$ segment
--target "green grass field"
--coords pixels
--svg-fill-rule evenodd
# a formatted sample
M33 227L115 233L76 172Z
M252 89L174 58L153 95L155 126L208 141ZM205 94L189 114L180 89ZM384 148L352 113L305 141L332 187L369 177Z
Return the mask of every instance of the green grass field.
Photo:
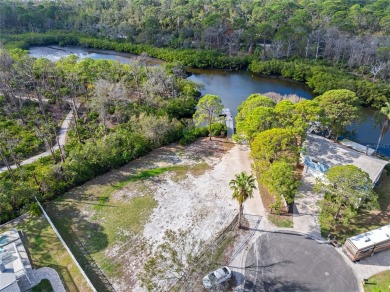
M369 278L368 283L364 285L364 291L367 292L389 292L390 290L390 271L387 271L380 273Z
M384 172L381 177L381 185L374 190L378 193L378 198L379 208L376 210L359 210L358 214L348 225L340 227L336 229L336 233L339 241L344 242L348 238L352 236L366 232L380 227L389 224L390 220L390 176L387 176L386 172Z
M124 277L124 265L129 264L130 260L117 255L117 249L123 250L124 254L148 254L148 245L140 238L145 224L157 203L153 196L153 192L148 185L151 181L158 181L161 175L167 173L173 181L178 181L190 174L195 175L203 174L210 166L206 163L200 162L193 165L177 165L145 169L140 169L136 172L127 176L118 170L111 172L74 189L63 196L45 206L46 210L57 228L75 255L86 268L86 272L98 289L105 290L105 285L98 273L88 268L91 261L95 262L107 278L119 278ZM86 253L81 251L81 245Z
M4 231L10 228L15 228L23 232L26 238L25 245L32 261L33 268L37 269L45 266L53 268L58 272L67 291L90 291L90 290L85 280L67 252L59 240L49 224L43 216L37 217L30 216L25 218L20 223L4 226L0 232ZM42 281L33 291L52 291L46 283Z

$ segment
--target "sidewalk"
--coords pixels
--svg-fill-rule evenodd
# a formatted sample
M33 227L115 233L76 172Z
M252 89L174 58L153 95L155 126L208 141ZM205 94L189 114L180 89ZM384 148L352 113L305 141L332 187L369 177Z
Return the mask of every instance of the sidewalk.
M58 138L59 142L59 145L57 144L53 147L54 151L58 150L60 145L64 146L66 143L66 135L68 130L70 126L70 122L72 121L72 117L73 111L71 110L65 118L62 124L60 129ZM50 156L52 152L48 151L47 151L34 156L22 161L20 164L23 165L29 164L34 162L38 160L43 157ZM7 171L7 167L5 166L1 168L0 169L0 173ZM12 164L11 169L16 169L17 165L13 165Z
M315 178L309 174L304 173L302 174L301 185L297 192L294 205L294 211L293 222L294 230L307 234L314 238L321 239L320 225L318 220L319 208L317 202L321 200L322 196L314 192L313 188L315 184Z
M261 197L258 189L257 182L256 183L257 189L253 193L253 198L248 199L244 204L244 218L248 221L249 225L250 233L246 238L244 242L239 245L234 252L229 265L233 273L236 280L236 286L233 291L244 291L245 275L245 265L246 255L249 249L259 236L261 236L264 232L260 231L265 229L267 230L271 228L271 225L268 221L266 217L266 212L261 200Z
M254 197L246 201L244 205L244 216L248 221L251 232L235 251L229 265L236 279L236 285L233 291L239 292L244 291L245 277L245 263L248 251L260 236L268 232L297 233L308 236L315 240L320 244L328 244L328 242L321 237L318 219L319 208L316 203L322 198L313 191L313 187L315 182L315 178L304 174L302 178L302 184L298 191L293 220L294 228L280 228L275 226L268 221L266 214L258 189L254 193ZM358 262L353 262L342 252L341 248L336 248L336 250L355 274L357 281L361 283L363 280L383 271L390 270L390 250L381 252ZM360 291L363 291L363 286L360 284Z

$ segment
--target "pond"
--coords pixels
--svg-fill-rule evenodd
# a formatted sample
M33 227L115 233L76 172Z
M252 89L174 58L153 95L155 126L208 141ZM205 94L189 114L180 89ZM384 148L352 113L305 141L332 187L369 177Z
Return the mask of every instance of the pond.
M281 94L295 94L301 97L311 99L315 96L308 86L304 84L281 78L260 77L245 71L232 71L205 69L194 69L190 68L189 71L193 74L187 79L203 84L202 94L211 94L220 95L225 107L230 108L231 112L234 116L237 114L237 108L250 94L257 93L275 92ZM57 61L61 58L71 54L75 54L81 58L88 58L96 59L113 60L124 63L131 63L136 55L111 51L81 48L82 47L69 47L48 46L44 47L34 47L30 48L30 55L34 57L45 57L53 61ZM363 111L363 121L358 125L354 125L348 128L350 132L347 137L357 142L375 149L380 131L379 126L374 127L374 110L365 108ZM384 155L390 156L390 135L388 132L383 139L379 148L379 152ZM151 58L146 63L150 65L157 65L162 63L163 61Z

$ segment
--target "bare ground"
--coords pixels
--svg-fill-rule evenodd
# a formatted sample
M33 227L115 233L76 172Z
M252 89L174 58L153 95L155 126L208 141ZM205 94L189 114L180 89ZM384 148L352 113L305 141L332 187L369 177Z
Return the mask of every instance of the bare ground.
M64 229L72 229L69 240L76 236L89 251L93 259L104 272L117 291L143 291L136 277L151 250L161 242L165 230L190 230L191 235L206 242L210 241L229 224L237 211L237 203L231 199L231 192L229 182L235 174L244 171L250 172L249 150L247 146L235 145L223 139L213 140L202 139L186 147L174 145L161 148L142 158L136 160L119 169L97 178L71 191L55 202L48 206L49 212ZM132 209L125 209L131 199L150 197L156 201L156 206L149 212L146 208L144 219L140 221L139 226L132 225L132 217L127 218ZM161 174L139 181L127 183L112 192L113 186L146 169L153 169L172 166L176 168ZM108 194L108 198L102 204L102 198ZM96 239L102 240L102 244L96 244Z

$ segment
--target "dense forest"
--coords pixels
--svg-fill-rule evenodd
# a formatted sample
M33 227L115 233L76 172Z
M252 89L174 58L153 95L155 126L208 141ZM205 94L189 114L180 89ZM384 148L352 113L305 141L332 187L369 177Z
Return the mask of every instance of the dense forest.
M254 1L220 0L216 1L198 0L173 1L157 0L153 1L99 0L28 1L14 1L0 0L0 31L10 33L44 32L52 30L62 30L82 33L88 35L120 40L129 43L147 44L157 47L204 49L218 50L229 55L250 54L266 59L273 58L277 59L295 57L313 59L325 59L334 64L341 64L349 68L354 68L358 74L370 74L374 77L388 78L390 72L389 58L390 54L390 3L386 0L322 0L318 1L300 0L277 0L273 1L261 0Z
M37 60L27 55L27 51L15 49L10 51L0 50L0 89L4 95L0 97L1 113L0 165L7 166L8 171L0 173L0 222L6 221L25 211L36 196L43 200L49 200L76 185L82 184L98 175L120 166L158 147L177 140L186 145L198 137L208 135L207 130L194 128L191 121L199 93L197 85L185 79L185 73L181 66L176 64L166 64L162 66L149 67L145 65L145 60L142 56L129 65L111 61L86 59L80 61L73 55L55 63L43 58ZM71 110L71 128L68 132L66 145L60 145L59 150L53 146L58 142L58 122ZM46 148L51 155L27 165L21 165L22 159ZM220 132L222 128L217 124L215 131Z
M236 69L247 68L255 74L278 75L308 84L318 95L334 89L346 89L355 92L360 104L381 109L390 98L390 86L387 81L390 75L390 4L387 0L371 1L338 0L320 1L289 0L229 1L144 1L109 0L17 1L0 0L0 40L4 46L0 51L0 127L0 166L7 166L9 171L0 174L0 221L6 221L24 212L36 195L44 200L48 200L81 183L172 141L190 142L208 132L193 127L191 120L199 94L198 86L186 80L185 66ZM107 61L87 59L80 61L73 55L54 64L47 59L32 59L27 52L17 48L28 49L31 45L75 45L140 54L138 61L128 65ZM57 150L59 121L72 109L72 122L67 145ZM27 166L19 165L22 160L47 149L52 155ZM158 67L147 67L144 62L148 55L170 62ZM215 134L221 131L221 125L216 125ZM16 169L8 167L16 164Z

